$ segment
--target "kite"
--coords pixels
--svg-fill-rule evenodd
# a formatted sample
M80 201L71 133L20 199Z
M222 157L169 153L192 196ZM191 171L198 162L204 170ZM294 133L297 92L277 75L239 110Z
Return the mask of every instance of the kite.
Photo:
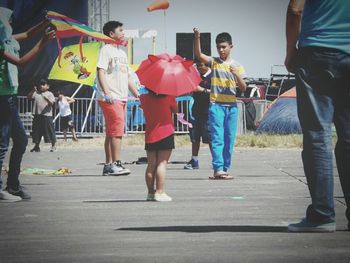
M84 57L80 59L79 53L80 45L78 44L67 46L63 48L61 52L63 57L61 66L58 65L58 57L49 74L49 79L53 79L64 80L86 85L93 86L95 81L96 73L96 69L98 54L101 44L100 42L92 42L90 43L84 43L82 44L84 51Z
M61 38L72 37L80 36L80 55L83 59L83 52L82 48L83 38L87 36L105 43L126 46L128 42L126 40L122 40L118 41L111 38L107 36L102 33L96 31L86 25L66 16L56 12L48 11L47 17L56 28L56 35L59 51L58 61L58 65L60 66L60 62L62 51L62 47L60 41Z

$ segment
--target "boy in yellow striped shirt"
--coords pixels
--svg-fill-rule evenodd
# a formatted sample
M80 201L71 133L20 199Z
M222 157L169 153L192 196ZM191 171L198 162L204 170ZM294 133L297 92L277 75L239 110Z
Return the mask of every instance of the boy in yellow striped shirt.
M212 164L214 171L214 175L209 179L234 179L227 172L231 165L231 159L235 141L238 115L238 110L236 100L236 90L237 86L243 93L246 89L246 84L244 80L245 76L245 72L244 68L241 64L230 57L230 52L233 47L232 43L232 39L229 33L224 32L217 35L216 40L216 46L219 57L211 57L206 55L201 52L200 39L200 32L197 27L193 29L195 35L194 48L196 58L210 67L212 71L210 99L209 116L210 129L212 138Z

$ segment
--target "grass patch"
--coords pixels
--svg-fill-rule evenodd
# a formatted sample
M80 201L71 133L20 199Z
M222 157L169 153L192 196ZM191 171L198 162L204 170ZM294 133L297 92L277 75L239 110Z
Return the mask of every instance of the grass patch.
M244 135L238 135L236 138L235 147L256 148L302 148L303 142L302 135L300 134L281 135L261 134L248 133ZM58 147L69 148L104 148L104 136L86 139L83 138L79 139L79 142L73 142L69 139L68 142L58 141ZM136 146L144 148L144 134L129 134L123 137L123 147L128 146ZM177 134L175 137L175 148L187 147L191 147L191 142L188 134ZM333 140L333 145L335 145L337 138L334 133Z
M245 147L266 148L302 148L303 143L302 140L302 135L298 134L282 135L257 134L256 134L250 133L252 134L241 135L237 136L235 145L238 147Z

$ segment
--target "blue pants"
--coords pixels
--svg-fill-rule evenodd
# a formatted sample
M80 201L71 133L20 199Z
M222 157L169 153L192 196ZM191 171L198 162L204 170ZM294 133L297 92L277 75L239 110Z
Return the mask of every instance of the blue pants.
M234 146L235 139L237 126L238 113L238 109L236 104L229 106L224 106L219 104L211 103L209 110L209 119L211 136L212 150L212 165L215 172L220 171L228 171L231 165L231 159Z
M0 189L2 189L2 185L1 172L4 160L9 147L10 139L11 137L13 141L13 146L11 152L9 164L9 172L8 176L7 185L8 186L14 189L18 188L19 184L19 177L21 161L27 145L28 139L18 113L17 104L17 96L0 96L0 163Z
M302 157L305 175L307 180L312 203L308 208L306 214L306 218L311 222L333 222L335 217L333 194L333 168L332 125L333 121L336 128L338 139L335 149L335 155L339 176L347 207L347 217L350 223L350 105L350 55L337 50L314 47L308 47L300 50L298 56L298 65L296 73L297 83L297 95L298 113L303 133L303 146Z

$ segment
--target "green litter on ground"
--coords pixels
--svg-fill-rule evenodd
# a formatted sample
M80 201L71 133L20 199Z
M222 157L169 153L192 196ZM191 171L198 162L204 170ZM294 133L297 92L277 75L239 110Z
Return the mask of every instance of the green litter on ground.
M24 168L21 172L22 174L29 175L68 175L72 173L70 169L66 168L61 168L56 170L39 168Z

